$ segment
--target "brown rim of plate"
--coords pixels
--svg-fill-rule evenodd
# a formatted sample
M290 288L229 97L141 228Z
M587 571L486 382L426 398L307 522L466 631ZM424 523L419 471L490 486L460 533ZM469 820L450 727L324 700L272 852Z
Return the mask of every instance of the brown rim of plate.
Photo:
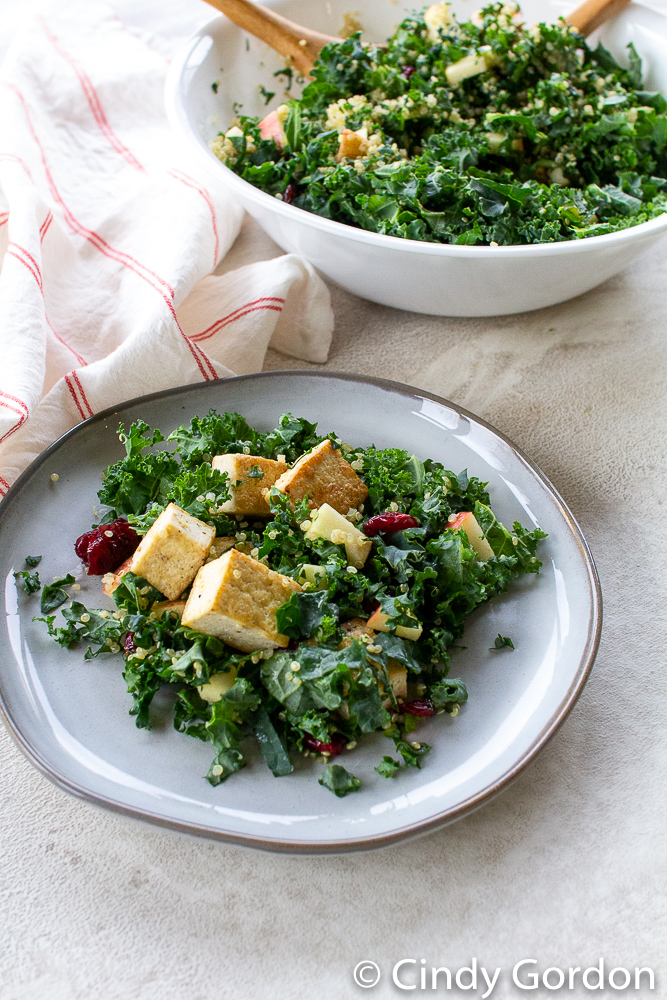
M574 517L556 489L536 465L500 431L471 412L444 398L408 385L384 379L345 373L302 370L280 370L218 379L220 384L285 377L301 377L368 384L411 398L428 399L448 407L492 432L531 470L552 495L578 546L587 569L591 600L591 609L587 640L576 675L558 712L542 730L519 761L498 780L464 802L427 821L409 824L386 835L326 842L288 842L246 835L237 835L168 819L149 811L136 809L101 795L94 794L59 774L36 751L14 723L6 707L0 686L0 716L15 743L33 765L56 786L87 802L182 833L193 834L224 842L274 852L294 854L332 854L375 849L393 844L410 837L427 834L462 817L487 803L519 775L547 743L567 717L578 699L591 671L598 649L602 625L602 596L598 574L588 545ZM65 441L86 427L120 414L129 407L174 395L199 391L212 385L210 381L163 390L131 399L103 410L76 425L41 453L20 476L0 503L0 517L41 465L53 455Z

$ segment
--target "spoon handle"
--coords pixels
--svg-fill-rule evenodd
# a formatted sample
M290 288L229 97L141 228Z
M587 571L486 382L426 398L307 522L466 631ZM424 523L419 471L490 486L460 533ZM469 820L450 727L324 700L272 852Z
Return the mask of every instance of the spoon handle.
M324 45L339 39L296 24L258 3L254 3L249 0L207 0L211 5L215 7L241 28L263 41L287 59L297 72L305 76L310 74L313 64Z
M590 34L603 23L615 17L631 0L585 0L577 8L565 16L565 21L577 29L585 36Z

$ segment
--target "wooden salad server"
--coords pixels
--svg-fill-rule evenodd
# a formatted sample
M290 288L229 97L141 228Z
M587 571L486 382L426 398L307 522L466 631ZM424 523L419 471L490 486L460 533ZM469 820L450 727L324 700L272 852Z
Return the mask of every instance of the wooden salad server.
M325 45L343 40L299 25L264 6L251 0L206 0L214 7L243 29L270 46L286 59L302 76L310 76L314 62ZM580 6L565 16L565 21L575 27L584 35L588 35L607 20L617 15L631 0L585 0Z

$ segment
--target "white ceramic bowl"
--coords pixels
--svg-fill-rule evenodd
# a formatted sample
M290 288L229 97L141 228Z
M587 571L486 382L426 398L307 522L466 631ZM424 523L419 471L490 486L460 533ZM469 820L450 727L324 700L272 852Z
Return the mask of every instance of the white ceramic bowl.
M169 69L165 99L170 120L216 179L229 187L245 208L284 250L302 255L342 287L370 301L417 312L453 316L478 316L508 314L549 306L581 294L611 277L667 232L667 214L621 232L580 240L527 246L467 247L410 241L369 232L326 219L285 204L247 183L218 161L208 148L209 141L234 118L236 101L245 114L260 115L266 113L259 86L277 92L268 109L284 100L283 85L272 75L285 64L269 47L249 37L221 15L194 34ZM643 59L645 88L667 92L667 9L636 2L600 33L601 40L623 62L628 42L632 41ZM268 0L271 6L297 22L337 35L350 0L328 0L327 4L304 0ZM368 40L383 40L415 5L413 0L354 0ZM527 0L522 5L527 22L550 21L575 5L543 0ZM453 7L462 18L470 15L463 0L454 0ZM218 81L217 94L212 91L211 82Z

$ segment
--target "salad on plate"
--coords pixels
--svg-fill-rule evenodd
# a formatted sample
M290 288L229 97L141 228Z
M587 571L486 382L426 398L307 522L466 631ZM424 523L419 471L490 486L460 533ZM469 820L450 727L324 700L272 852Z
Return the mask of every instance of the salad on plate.
M291 774L296 753L324 763L318 782L339 797L359 789L361 783L342 763L366 735L378 731L389 740L390 752L380 752L376 771L386 779L422 764L429 749L425 719L441 713L454 718L469 697L463 681L449 677L450 661L468 615L523 574L539 572L537 547L545 532L515 524L509 530L495 517L485 485L465 470L456 474L437 461L394 448L362 447L319 432L316 424L287 413L267 434L252 428L240 414L211 411L165 436L140 420L119 432L127 454L104 471L98 496L107 513L75 541L75 549L90 574L99 574L110 607L88 608L71 596L78 586L70 574L41 590L42 619L52 637L67 649L86 643L85 659L120 653L137 727L150 728L151 703L160 688L172 692L174 728L211 745L213 756L207 779L216 786L245 765L243 741L256 739L265 762L276 777ZM27 592L39 591L38 557L27 557L28 569L18 574ZM497 635L493 649L512 649L511 637Z

